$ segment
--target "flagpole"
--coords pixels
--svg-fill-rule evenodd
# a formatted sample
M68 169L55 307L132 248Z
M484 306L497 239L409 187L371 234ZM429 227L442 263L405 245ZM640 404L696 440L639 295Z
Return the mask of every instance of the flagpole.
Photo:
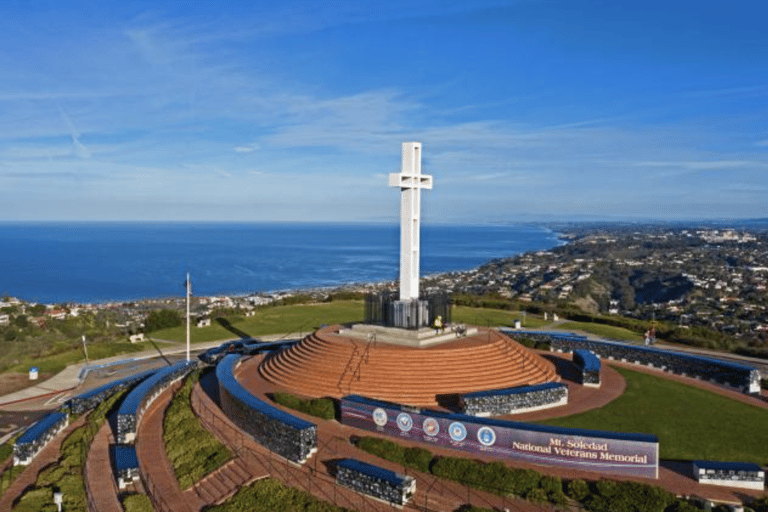
M190 291L191 285L189 273L187 273L186 290L186 361L189 362L190 360Z

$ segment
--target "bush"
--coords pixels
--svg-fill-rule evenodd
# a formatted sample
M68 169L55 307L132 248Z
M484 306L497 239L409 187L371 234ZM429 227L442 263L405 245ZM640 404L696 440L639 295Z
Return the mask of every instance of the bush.
M404 465L425 473L430 473L430 465L433 459L433 455L429 450L418 447L413 447L404 449Z
M366 452L387 460L397 463L405 465L405 461L404 448L400 445L388 440L372 437L360 437L355 444L358 448Z
M567 488L567 496L581 503L590 493L589 485L585 481L580 479L568 481Z
M662 512L675 501L674 495L659 487L651 486L634 482L616 482L605 480L601 480L593 484L593 494L587 496L583 502L587 509L594 512Z
M323 419L330 420L335 418L335 406L333 400L328 398L307 399L303 399L289 393L280 392L276 392L271 396L275 402L286 407Z
M673 503L665 509L665 512L699 512L702 510L700 507L693 503L683 499L678 499Z
M151 312L145 321L145 329L147 333L163 329L181 326L183 324L183 320L180 314L176 311L172 310L163 309L161 310Z
M122 502L125 512L153 512L154 508L148 496L144 494L132 494L125 496L122 500Z
M750 507L756 512L768 512L768 496L763 496L750 503Z

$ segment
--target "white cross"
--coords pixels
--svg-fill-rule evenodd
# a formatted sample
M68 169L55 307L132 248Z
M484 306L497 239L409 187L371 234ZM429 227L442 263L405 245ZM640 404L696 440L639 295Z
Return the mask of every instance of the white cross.
M400 187L401 191L400 292L400 300L419 299L419 259L420 237L420 209L421 189L432 189L432 176L421 174L421 142L408 142L402 144L402 164L400 174L389 174L389 186Z

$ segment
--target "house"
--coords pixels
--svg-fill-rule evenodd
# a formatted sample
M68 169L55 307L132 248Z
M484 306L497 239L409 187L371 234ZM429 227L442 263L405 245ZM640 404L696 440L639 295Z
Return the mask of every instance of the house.
M142 333L138 333L136 334L129 334L129 339L130 343L134 343L141 342L145 341L144 334Z
M9 325L10 321L10 318L8 314L0 314L0 325L2 326Z
M196 327L200 328L205 327L207 327L211 325L211 319L208 317L204 317L202 318L198 318L196 321Z

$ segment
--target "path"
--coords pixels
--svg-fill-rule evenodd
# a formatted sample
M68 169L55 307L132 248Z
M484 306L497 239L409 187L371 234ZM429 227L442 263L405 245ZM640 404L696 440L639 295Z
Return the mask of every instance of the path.
M123 512L123 508L119 501L117 485L109 452L110 445L115 443L109 420L104 422L96 435L88 451L84 473L86 488L89 500L98 512ZM111 475L111 478L104 479L104 475ZM109 480L108 484L105 480Z

